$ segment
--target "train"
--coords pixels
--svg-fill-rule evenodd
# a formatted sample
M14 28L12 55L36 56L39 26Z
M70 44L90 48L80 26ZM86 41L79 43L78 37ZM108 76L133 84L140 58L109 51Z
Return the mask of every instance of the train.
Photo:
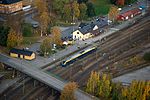
M97 47L95 46L91 46L93 47L89 47L77 53L72 56L69 57L65 60L61 62L61 66L64 67L65 67L71 64L77 60L78 59L80 59L86 56L91 53L95 52L97 49Z

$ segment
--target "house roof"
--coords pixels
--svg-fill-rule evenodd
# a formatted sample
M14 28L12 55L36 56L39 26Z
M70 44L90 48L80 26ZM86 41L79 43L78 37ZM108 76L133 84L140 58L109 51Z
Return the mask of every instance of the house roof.
M78 27L81 28L85 27L84 26L88 25L88 23L84 23L82 21Z
M10 50L10 53L16 53L17 54L30 56L35 52L31 51L30 51L22 49L23 50L19 49L13 48Z
M22 1L23 0L0 0L0 4L10 4Z
M124 13L120 14L121 16L126 17L136 13L140 11L137 7L136 9L134 9L127 11Z
M97 24L98 28L101 28L107 25L108 25L107 20L101 19L100 19L96 21L91 23L92 24L87 24L83 26L80 28L77 29L83 34L85 34L93 30L93 29ZM80 23L80 25L81 25L81 24Z

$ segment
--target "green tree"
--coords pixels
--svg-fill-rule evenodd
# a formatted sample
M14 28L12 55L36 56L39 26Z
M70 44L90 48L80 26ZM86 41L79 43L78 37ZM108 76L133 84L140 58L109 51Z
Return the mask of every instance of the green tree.
M86 11L87 13L87 7L85 3L81 3L79 6L80 12L80 17L79 15L80 20L83 20L87 18Z
M63 19L66 20L67 23L68 21L71 22L72 21L72 17L71 13L72 13L71 9L70 4L68 4L64 6L63 11L64 12L63 15Z
M45 38L47 39L43 40L42 44L40 46L40 51L43 53L41 54L45 54L43 55L46 56L50 54L52 47L52 39L50 38Z
M23 36L28 37L32 36L33 31L32 26L31 24L25 23L24 23L22 27L22 30Z
M87 14L89 17L93 17L97 14L95 12L95 8L93 4L94 3L89 2L87 4Z
M53 4L51 5L53 5L53 9L58 13L56 14L62 15L64 11L63 10L62 8L65 8L63 7L71 1L69 0L53 0Z
M74 97L74 92L78 87L78 85L74 82L69 82L71 83L67 83L64 88L62 92L61 93L60 100L76 100L75 95Z
M12 48L16 46L19 46L22 42L23 41L22 34L18 33L18 34L12 29L11 29L8 35L7 42L7 47Z
M7 37L9 33L9 28L5 26L0 26L0 45L3 46L7 46Z
M150 61L150 52L146 52L148 53L145 53L143 57L145 61Z

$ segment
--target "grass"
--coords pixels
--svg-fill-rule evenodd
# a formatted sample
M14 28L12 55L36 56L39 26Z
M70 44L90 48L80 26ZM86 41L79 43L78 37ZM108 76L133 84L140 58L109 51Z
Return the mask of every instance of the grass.
M91 0L91 3L92 1L95 6L95 8L96 16L100 15L104 15L108 14L109 10L111 4L110 4L109 0Z
M36 42L40 39L39 35L38 37L23 37L23 45L28 45L32 44Z

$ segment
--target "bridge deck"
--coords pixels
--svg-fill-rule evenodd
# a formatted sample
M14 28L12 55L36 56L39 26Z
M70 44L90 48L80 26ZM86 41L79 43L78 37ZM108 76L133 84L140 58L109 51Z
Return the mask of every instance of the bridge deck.
M0 62L12 67L34 78L35 79L39 80L40 82L44 83L49 86L59 91L63 90L64 86L65 86L66 82L61 81L58 79L42 71L37 68L33 67L31 67L35 65L31 65L25 62L22 61L24 60L20 60L8 57L8 56L1 54L0 55ZM92 100L92 97L86 94L80 90L77 90L75 93L76 98L79 100Z

